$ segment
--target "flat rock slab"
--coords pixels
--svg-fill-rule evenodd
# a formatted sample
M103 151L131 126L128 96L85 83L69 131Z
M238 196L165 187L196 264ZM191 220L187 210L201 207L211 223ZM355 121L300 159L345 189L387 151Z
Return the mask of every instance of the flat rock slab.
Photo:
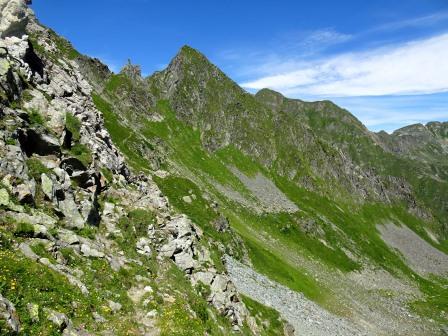
M398 226L391 223L383 225L378 225L377 228L386 244L400 252L413 270L422 275L431 274L442 275L448 275L448 255L437 249L431 245L406 226Z
M227 255L226 262L228 272L239 293L243 294L261 303L278 311L282 317L294 327L296 336L300 335L315 336L327 336L331 335L348 336L352 336L371 335L367 332L362 330L347 320L330 313L310 300L306 299L303 295L277 283L258 273L249 267L242 264Z

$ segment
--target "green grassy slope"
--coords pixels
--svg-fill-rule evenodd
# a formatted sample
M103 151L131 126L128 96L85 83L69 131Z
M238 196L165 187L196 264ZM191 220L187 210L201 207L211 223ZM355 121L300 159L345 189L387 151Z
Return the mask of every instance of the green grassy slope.
M422 290L431 300L414 304L424 314L436 314L446 303L443 298L446 291L436 282L429 282L417 275L407 267L396 253L389 249L379 236L375 225L385 222L405 223L438 248L444 250L446 246L434 244L423 229L425 223L420 219L408 214L404 204L388 205L377 203L357 204L348 199L344 202L338 202L320 194L297 186L294 182L280 175L274 168L268 169L233 146L228 146L214 152L207 151L202 145L200 133L191 126L177 119L168 101L161 100L153 110L163 117L163 121L148 121L146 116L142 116L140 132L148 142L153 144L162 141L170 149L166 166L170 170L183 172L183 176L174 174L164 179L156 179L162 190L178 210L187 214L212 238L228 246L232 238L230 234L217 232L211 224L217 217L208 200L202 197L203 193L211 194L220 205L220 210L229 220L231 226L242 239L254 266L258 271L295 290L302 292L308 297L329 309L338 312L331 290L308 274L307 270L288 258L281 250L272 248L272 241L295 254L316 260L331 269L347 272L360 269L362 264L349 258L344 251L348 250L373 264L417 282ZM221 194L214 185L215 180L247 197L251 197L250 193L228 168L233 165L250 177L259 172L272 180L300 209L298 213L258 214ZM303 231L300 224L309 221L316 222L317 233ZM119 120L109 117L120 113L111 109L104 114L114 124ZM122 126L109 125L114 140L121 148L120 139L112 130ZM190 203L183 202L182 196L193 194L199 196ZM133 147L131 137L126 140L127 146ZM113 94L107 92L108 99L114 100ZM237 249L236 255L241 256L242 252Z

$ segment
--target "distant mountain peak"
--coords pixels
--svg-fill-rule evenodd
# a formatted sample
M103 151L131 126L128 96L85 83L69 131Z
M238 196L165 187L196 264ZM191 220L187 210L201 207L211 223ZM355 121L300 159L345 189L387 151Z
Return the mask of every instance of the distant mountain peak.
M204 58L206 57L198 50L188 45L183 45L179 50L178 55L189 56Z
M180 63L179 62L190 64L188 63L197 63L202 65L203 66L215 67L207 58L206 56L196 49L187 45L183 45L179 50L175 57L171 60L169 69L172 64Z

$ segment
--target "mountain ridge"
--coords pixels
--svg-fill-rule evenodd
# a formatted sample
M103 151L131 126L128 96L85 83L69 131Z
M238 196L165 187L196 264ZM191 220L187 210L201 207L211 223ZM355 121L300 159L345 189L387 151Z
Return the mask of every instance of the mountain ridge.
M239 137L251 129L251 122L247 121L244 128L232 134L238 127L233 120L235 111L240 111L237 123L242 123L245 118L260 118L260 113L269 132L275 128L272 123L285 122L283 114L273 116L271 111L264 106L261 95L247 93L215 66L209 62L207 58L196 50L190 47L184 47L173 60L168 68L156 75L164 74L174 79L175 87L170 83L165 84L168 94L164 96L173 104L173 109L179 112L178 116L202 130L202 139L211 143L207 145L212 151L229 144L229 139ZM290 119L296 130L300 129L307 136L301 137L304 143L316 143L311 133L328 136L330 147L334 145L334 140L342 134L352 137L353 144L362 139L374 148L375 155L382 155L376 147L381 147L383 151L394 154L394 150L385 145L375 133L371 132L355 117L347 111L328 101L314 102L309 103L282 97L283 105L279 105L276 109L296 110L294 117L302 117L299 121ZM362 156L370 154L372 149L355 147L343 139L336 149L345 151L345 157L335 158L343 171L346 159L351 157L354 162L347 165L363 163ZM263 142L259 149L254 149L257 153L268 152L270 157L261 158L265 165L269 166L274 164L274 158L281 142L288 138L277 139L277 144ZM256 146L257 142L249 144L236 144L241 149ZM190 101L181 96L188 91L196 101ZM213 97L207 90L207 86L211 86L219 95ZM334 174L331 168L323 168L327 171L325 179ZM291 168L283 173L292 176L296 173ZM205 112L199 112L196 117L191 106L195 106L196 111L208 110ZM399 158L394 158L394 165L402 165ZM264 91L264 98L272 91ZM188 59L185 63L181 61L177 62L181 58ZM313 149L317 154L324 149ZM302 145L301 150L306 151L308 147ZM329 125L320 124L324 119ZM203 125L204 119L209 121L207 125ZM339 134L329 135L333 130ZM373 193L363 189L362 193ZM182 85L180 89L175 91L178 85ZM280 163L283 170L286 164ZM209 127L212 131L203 131ZM348 180L345 184L354 184ZM257 136L250 134L250 139ZM228 126L229 121L234 124ZM258 122L257 127L262 126ZM299 146L296 142L293 146ZM372 172L366 172L367 176ZM315 170L322 168L311 168ZM207 135L213 132L211 136ZM320 159L326 161L329 159Z
M431 135L416 144L413 134L403 137L370 132L357 118L329 101L307 102L287 98L271 90L262 90L254 95L246 92L194 48L183 46L166 69L143 79L140 67L130 62L116 75L98 60L79 54L70 43L36 21L22 0L12 0L13 11L29 13L21 29L1 39L0 112L0 333L87 335L121 334L144 335L315 335L442 335L448 323L446 285L448 268L446 218L448 194L444 143L446 135L445 123L430 123Z

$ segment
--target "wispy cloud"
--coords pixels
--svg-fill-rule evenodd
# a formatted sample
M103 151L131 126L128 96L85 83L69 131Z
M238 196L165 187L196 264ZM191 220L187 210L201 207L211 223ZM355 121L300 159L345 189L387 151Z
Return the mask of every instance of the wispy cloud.
M322 45L327 46L342 43L348 41L353 37L351 35L338 32L333 29L323 29L321 30L317 30L308 35L300 44L304 46L309 46L313 48L317 45L319 46Z
M339 45L352 40L355 36L337 31L333 28L324 28L315 30L290 31L281 35L270 41L266 41L264 47L252 48L243 47L221 50L217 54L217 58L223 61L221 65L230 69L235 72L234 76L266 76L286 72L297 66L297 59L309 59L314 58L324 52L332 46ZM290 60L282 55L293 55Z
M243 87L250 89L260 89L266 87L278 90L288 95L299 95L335 97L342 96L368 96L414 94L425 94L448 91L448 34L442 34L431 38L404 43L400 45L387 46L356 53L347 53L312 62L298 62L293 59L279 60L277 64L268 66L272 69L271 74L260 78L242 83ZM278 70L283 67L283 71L279 74Z
M408 28L415 28L435 25L448 20L448 11L442 11L444 12L439 12L428 15L416 17L409 19L402 20L386 23L378 26L366 32L381 31L391 31L403 29Z
M352 35L336 31L334 28L325 28L312 31L307 31L289 32L280 38L280 50L285 51L294 52L302 56L306 55L315 54L332 46L346 42L352 39Z

